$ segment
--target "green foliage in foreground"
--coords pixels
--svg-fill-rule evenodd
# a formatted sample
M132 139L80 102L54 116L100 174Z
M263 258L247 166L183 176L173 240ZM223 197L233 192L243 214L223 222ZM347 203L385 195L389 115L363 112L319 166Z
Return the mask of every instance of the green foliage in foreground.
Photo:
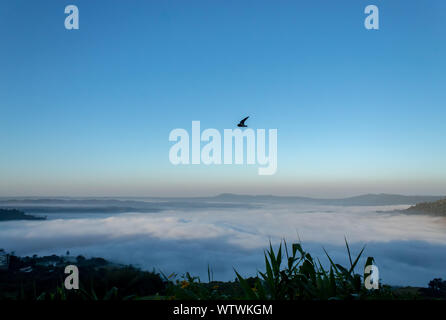
M63 271L64 265L63 261L49 269L35 264L32 274L25 274L12 270L0 274L0 299L39 300L164 300L169 299L184 300L334 300L409 299L446 298L446 282L436 278L429 283L429 288L394 288L381 284L378 290L365 290L362 275L355 272L364 248L353 259L347 240L346 245L349 262L348 267L338 264L325 252L330 263L328 268L324 268L320 261L304 250L298 242L289 247L284 240L275 252L271 244L265 252L265 269L255 277L245 279L235 270L236 279L232 282L219 282L213 280L212 270L208 267L208 282L201 282L200 278L194 277L188 273L180 277L174 274L169 276L140 270L131 266L114 266L99 258L86 259L78 256L77 263L81 276L81 290L65 290L63 283L64 275ZM33 257L16 261L17 269L25 263L40 261L46 259ZM373 263L373 258L369 257L365 265Z
M261 277L256 280L255 286L251 288L246 280L244 279L236 272L238 278L244 290L245 297L249 299L298 300L335 300L358 299L371 296L368 290L364 289L360 275L355 273L355 268L365 248L363 248L353 262L348 243L346 242L347 251L350 263L350 267L345 267L339 264L335 264L329 255L325 252L330 262L330 268L326 271L319 260L315 260L310 253L305 252L300 244L294 243L289 251L285 240L280 245L276 255L271 245L265 253L265 272L260 272ZM389 295L385 290L378 290L372 293L374 296ZM286 261L283 260L282 248L284 248ZM281 267L283 261L285 266ZM370 264L373 259L369 259Z
M265 271L259 273L258 277L245 279L235 270L237 278L235 283L230 286L231 290L222 288L220 283L210 281L206 284L201 283L199 278L191 277L188 273L184 276L182 281L169 282L168 289L169 299L223 299L274 300L338 300L395 299L412 299L427 298L419 295L418 289L399 291L385 285L376 290L366 290L363 284L363 277L354 271L364 250L364 247L354 260L347 242L345 242L350 265L346 267L335 263L325 250L326 255L330 263L330 267L326 270L319 260L314 259L311 254L305 251L299 243L292 244L290 249L285 241L282 241L276 253L271 244L265 253ZM373 264L373 257L368 257L366 265Z

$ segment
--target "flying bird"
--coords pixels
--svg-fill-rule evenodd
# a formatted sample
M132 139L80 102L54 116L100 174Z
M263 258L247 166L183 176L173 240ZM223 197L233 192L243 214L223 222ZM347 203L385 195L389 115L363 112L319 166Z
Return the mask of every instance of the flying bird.
M237 126L240 127L247 127L247 125L245 125L245 121L249 118L249 116L241 120Z

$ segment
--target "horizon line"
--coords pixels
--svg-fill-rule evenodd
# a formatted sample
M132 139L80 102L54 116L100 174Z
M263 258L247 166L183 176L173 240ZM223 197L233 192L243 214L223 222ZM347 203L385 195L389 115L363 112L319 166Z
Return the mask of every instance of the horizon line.
M185 199L208 198L213 198L221 196L262 197L291 198L317 199L324 200L346 199L367 196L393 196L416 197L446 197L446 195L434 194L420 194L386 193L364 193L340 197L317 197L297 195L285 195L263 194L244 194L223 192L213 195L181 196L136 196L114 195L115 196L107 195L98 196L86 195L78 195L74 196L62 195L45 195L40 196L36 195L16 196L0 196L0 199L27 199L31 198L40 199L69 198L75 199L78 198L101 199L110 198L128 198L139 199L148 198L167 199L178 198Z

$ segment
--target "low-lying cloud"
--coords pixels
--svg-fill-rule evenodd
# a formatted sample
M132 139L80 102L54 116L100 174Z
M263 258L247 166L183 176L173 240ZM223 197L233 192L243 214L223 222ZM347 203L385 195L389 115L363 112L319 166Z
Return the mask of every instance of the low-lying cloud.
M72 255L100 256L116 262L136 265L149 270L153 268L168 273L175 272L180 274L188 271L207 280L207 265L213 269L215 280L229 280L234 278L233 267L246 276L251 276L264 267L263 251L270 241L277 245L283 237L289 242L301 240L305 249L321 259L322 263L327 263L322 246L340 263L348 263L344 243L344 235L348 240L355 254L366 244L365 257L374 256L384 282L397 285L425 285L434 277L446 277L446 223L445 218L375 212L404 208L408 206L365 207L313 206L305 205L276 204L243 208L202 208L195 210L169 210L152 213L132 213L105 215L74 216L52 215L48 221L12 221L0 223L0 246L21 255L63 254L69 249Z

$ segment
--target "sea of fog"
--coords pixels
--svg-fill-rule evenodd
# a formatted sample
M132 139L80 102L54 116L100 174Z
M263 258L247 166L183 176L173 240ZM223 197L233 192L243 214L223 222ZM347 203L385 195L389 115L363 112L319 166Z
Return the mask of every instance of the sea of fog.
M367 256L374 256L383 282L393 285L409 285L426 286L429 280L438 277L446 278L446 218L390 213L396 209L404 209L409 206L333 206L285 204L264 204L259 205L225 208L203 206L195 209L177 209L146 213L50 213L47 221L9 221L0 223L0 247L20 255L63 255L68 249L73 257L78 255L102 257L117 263L130 264L149 270L161 271L166 274L177 273L181 275L187 271L207 282L208 264L212 270L214 280L231 280L235 279L234 268L244 276L254 276L258 270L264 271L264 250L270 242L277 246L283 237L289 243L300 241L305 249L320 259L323 264L329 265L323 251L323 247L337 263L348 264L344 238L346 236L354 255L365 245L364 259L360 260L357 271L361 273Z

